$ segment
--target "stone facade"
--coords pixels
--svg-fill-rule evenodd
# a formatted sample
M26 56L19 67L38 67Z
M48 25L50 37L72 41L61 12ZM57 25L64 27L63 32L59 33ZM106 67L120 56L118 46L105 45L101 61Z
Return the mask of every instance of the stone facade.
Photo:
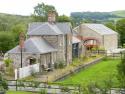
M83 24L79 26L74 29L74 30L78 32L78 36L79 34L81 36L82 34L83 38L92 37L97 38L95 39L99 40L99 45L100 47L104 47L106 49L104 50L116 49L118 46L118 35L116 34L105 34L107 35L100 34L93 30L87 27Z
M43 66L43 64L45 68L51 68L49 67L53 68L55 62L57 61L56 52L51 52L53 53L39 54L35 54L27 53L23 53L22 60L22 67L30 65L30 60L31 58L36 59L35 63L40 63L40 66ZM16 68L20 68L21 66L21 54L19 53L15 53L13 54L9 54L9 57L12 59L14 67ZM41 70L43 70L42 68Z
M43 38L50 44L55 48L57 49L57 52L53 52L44 54L40 54L36 53L36 54L31 53L27 53L23 52L22 56L22 60L23 64L22 65L23 67L26 66L30 65L30 60L31 58L36 59L36 63L40 63L41 69L44 65L45 68L49 68L49 67L53 68L55 62L61 61L65 61L68 64L72 62L72 35L68 34L70 35L66 34L68 35L60 35L56 36L58 35L50 36L28 36L28 38L32 38L37 37ZM19 53L14 53L12 54L13 53L9 54L9 57L13 60L15 68L20 68L21 66L21 54ZM42 68L41 71L43 70Z
M45 41L46 39L48 43L49 42L52 46L58 50L57 52L57 56L56 57L57 61L64 61L68 63L71 63L72 61L72 35L70 34L66 34L68 35L60 35L46 36L48 35L44 36L29 36L29 38L36 37L40 37L45 39Z
M38 61L40 56L41 55L36 54L24 53L22 55L22 67L30 65L29 59L31 58L35 58L36 59L36 63L40 61ZM13 62L13 64L15 67L16 68L20 68L21 66L21 54L19 53L12 53L14 54L9 54L9 58L11 58Z

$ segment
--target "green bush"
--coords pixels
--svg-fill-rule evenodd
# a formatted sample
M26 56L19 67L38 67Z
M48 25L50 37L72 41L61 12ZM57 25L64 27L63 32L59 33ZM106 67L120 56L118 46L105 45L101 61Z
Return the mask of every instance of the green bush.
M0 89L3 90L8 90L8 84L6 80L6 78L5 80L0 72Z
M105 48L103 47L99 47L98 50L105 50Z
M61 69L65 67L65 62L61 61L60 60L58 67Z
M39 94L47 94L47 93L46 89L41 89Z
M124 57L121 61L120 64L117 65L118 75L117 77L119 81L122 88L125 88L125 55Z
M55 63L54 66L55 69L61 69L65 67L66 63L63 61L59 61Z
M54 68L57 69L58 69L58 63L54 63Z
M9 66L13 61L9 58L7 59L5 59L4 62L6 66L6 67L10 67Z
M95 51L98 49L94 47L90 50Z
M24 87L25 89L25 85L23 80L19 80L17 81L18 83L18 87Z
M10 65L8 65L10 66L6 68L6 72L5 70L6 75L10 76L14 76L14 68L12 64Z
M66 86L62 86L64 87L61 87L61 91L64 92L68 92L69 90L70 89Z

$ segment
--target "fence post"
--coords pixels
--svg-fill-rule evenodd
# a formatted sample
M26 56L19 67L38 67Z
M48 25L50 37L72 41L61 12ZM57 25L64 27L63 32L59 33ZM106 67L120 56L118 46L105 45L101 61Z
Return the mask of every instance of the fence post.
M16 92L18 89L17 80L15 80L16 82Z

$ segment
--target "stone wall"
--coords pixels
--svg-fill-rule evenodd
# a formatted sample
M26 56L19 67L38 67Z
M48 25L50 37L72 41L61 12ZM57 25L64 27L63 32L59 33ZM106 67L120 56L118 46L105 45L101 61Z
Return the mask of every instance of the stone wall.
M68 35L60 35L56 36L58 35L48 36L50 35L46 36L48 35L44 36L29 36L30 38L33 37L39 37L43 38L49 42L52 46L58 50L56 56L57 63L59 61L66 61L68 63L72 62L72 35L70 34Z
M66 45L67 49L67 62L68 64L72 62L72 36L73 35L69 34L66 36L67 38L66 42L67 40L67 47Z
M23 54L22 59L23 67L26 66L30 65L30 63L29 59L31 58L35 58L36 59L36 63L40 63L40 67L42 65L44 65L45 68L48 68L50 63L53 68L54 63L55 63L57 58L56 57L56 52L51 52L53 53L40 54L42 55L38 54L24 53ZM13 61L13 65L16 67L14 68L20 68L21 66L21 57L20 53L17 53L13 54L9 54L9 59L10 57Z
M57 58L56 56L58 62L59 61L67 61L67 63L72 62L72 38L70 34L69 35L65 35L51 36L43 36L43 38L47 40L51 45L54 45L52 46L58 50L57 53Z
M104 46L103 41L102 35L101 35L98 33L90 29L84 25L82 25L81 30L82 28L81 33L81 34L84 38L89 37L94 37L99 40L100 44L100 46Z
M79 34L80 35L81 35L85 38L90 37L94 37L99 40L99 45L100 47L104 47L106 50L111 49L116 49L118 45L118 38L117 34L114 34L110 35L112 34L108 35L102 35L98 33L95 31L94 31L91 29L87 27L83 24L75 28L75 32L76 30Z
M58 36L54 35L56 36L42 36L42 38L43 38L49 42L54 48L58 48Z
M30 57L35 58L36 58L36 61L38 64L39 60L38 62L40 55L36 54L24 53L23 52L22 61L22 66L25 67L23 66L28 66L29 64L29 58L32 58ZM13 65L16 67L14 68L20 68L21 66L21 54L19 53L12 53L14 54L9 54L9 59L10 57L13 61Z

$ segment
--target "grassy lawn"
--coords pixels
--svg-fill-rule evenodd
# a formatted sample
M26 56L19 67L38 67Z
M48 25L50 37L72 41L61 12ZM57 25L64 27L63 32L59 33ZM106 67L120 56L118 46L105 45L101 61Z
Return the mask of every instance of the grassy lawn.
M118 85L118 81L116 76L117 74L117 64L121 61L119 60L108 60L104 61L101 61L101 62L90 67L86 69L81 71L78 73L74 74L68 78L60 82L63 83L70 83L79 84L83 84L83 85L85 84L89 84L91 82L99 82L97 83L102 85L105 83L102 83L106 80L108 80L112 79L113 83L113 87L119 86Z
M5 94L38 94L36 93L26 92L20 91L7 91L7 93Z

